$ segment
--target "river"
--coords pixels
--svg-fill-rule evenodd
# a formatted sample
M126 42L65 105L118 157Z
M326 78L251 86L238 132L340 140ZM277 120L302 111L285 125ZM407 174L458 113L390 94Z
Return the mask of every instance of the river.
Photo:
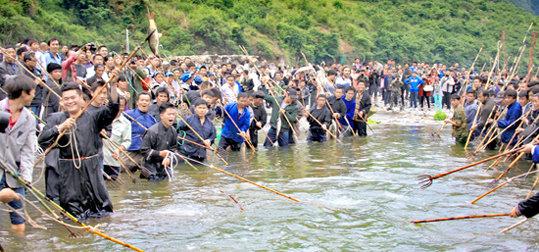
M247 151L244 157L238 153L233 153L228 157L232 164L225 169L300 199L303 203L296 203L235 179L202 167L196 170L185 165L176 170L174 180L156 183L138 180L133 184L125 175L122 183L107 184L116 210L111 217L87 222L92 225L100 224L99 228L108 234L149 251L251 251L255 250L330 251L417 251L450 250L466 251L481 250L539 250L537 221L533 219L506 234L499 234L499 230L518 221L510 218L482 219L433 223L420 225L411 224L410 220L471 214L507 212L528 192L532 182L531 178L513 183L474 205L468 202L489 188L488 184L497 173L483 171L484 166L457 173L438 180L429 188L421 190L417 183L417 175L433 174L463 165L472 161L466 157L462 147L455 147L448 128L443 130L441 139L434 138L430 133L436 125L412 119L407 114L380 113L372 117L381 123L371 126L376 132L367 138L344 139L342 143L334 142L308 144L302 141L288 150L260 150L254 155ZM109 241L87 234L80 238L71 238L64 228L42 218L34 209L29 214L48 231L27 227L27 237L15 238L9 231L8 213L0 212L0 243L8 251L118 251L124 248ZM510 175L516 175L527 171L530 163L522 162ZM238 200L244 211L230 199L229 194ZM210 162L216 165L223 165L215 157Z

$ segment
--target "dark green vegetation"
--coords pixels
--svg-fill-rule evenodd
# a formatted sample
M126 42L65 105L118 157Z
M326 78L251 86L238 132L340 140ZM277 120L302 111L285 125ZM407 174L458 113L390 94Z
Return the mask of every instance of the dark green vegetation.
M481 46L485 46L485 52L478 63L479 67L496 53L496 42L505 30L508 48L506 55L514 56L525 32L531 22L538 23L538 17L509 1L473 0L469 1L459 0L409 1L403 0L369 1L323 0L316 1L302 0L176 0L168 1L82 0L78 1L58 0L26 0L22 1L0 0L0 43L12 44L28 36L44 40L55 36L66 42L81 43L90 41L109 45L113 50L121 51L125 40L125 28L130 30L132 43L143 38L147 30L146 5L157 14L157 23L161 33L162 51L167 55L185 55L209 53L232 54L242 53L237 45L245 45L252 53L271 59L283 56L292 63L301 60L301 51L312 61L350 60L359 54L362 58L383 60L393 58L399 61L458 62L469 65ZM523 60L528 61L526 52Z

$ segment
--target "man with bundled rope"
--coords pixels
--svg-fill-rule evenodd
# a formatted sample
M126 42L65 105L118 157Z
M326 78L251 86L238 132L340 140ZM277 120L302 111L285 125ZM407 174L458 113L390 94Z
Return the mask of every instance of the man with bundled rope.
M4 172L4 169L11 169L16 171L22 179L31 183L37 145L36 132L36 119L32 116L30 110L25 107L29 106L34 98L36 86L31 78L22 75L18 75L13 77L8 77L3 88L6 92L9 98L0 101L0 117L4 117L8 121L0 119L0 146L3 146L0 151L0 159L4 161L9 167L0 167L0 202L6 203L13 210L21 210L23 206L21 196L25 196L25 190L23 186L17 182L15 178ZM13 231L20 235L24 234L25 228L25 219L19 214L12 210L10 217ZM1 127L4 123L5 127Z
M62 102L65 112L60 112L59 120L48 123L38 138L41 147L55 146L60 151L58 163L60 180L59 193L60 205L69 212L81 219L105 216L113 212L112 204L107 191L103 177L101 152L103 145L100 133L103 129L111 124L119 111L118 96L115 84L111 84L109 101L107 105L90 111L83 111L84 105L83 93L80 86L75 83L68 83L62 89ZM58 140L58 144L54 144L61 132L67 132ZM51 117L56 117L58 113L53 113ZM78 113L83 113L76 119Z
M176 119L177 112L173 105L167 102L160 105L159 110L160 118L160 122L148 128L143 137L141 152L144 157L144 166L148 169L150 174L141 174L141 177L150 180L162 180L167 178L172 179L172 168L179 163L179 156L175 153L177 149L177 134L176 129L172 127Z

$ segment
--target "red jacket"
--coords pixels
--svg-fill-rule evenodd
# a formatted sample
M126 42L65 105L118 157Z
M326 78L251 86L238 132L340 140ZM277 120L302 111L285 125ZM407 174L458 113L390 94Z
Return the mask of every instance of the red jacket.
M77 58L77 54L75 53L62 63L62 78L63 82L74 81L78 80L77 79L77 72L76 68L73 63L75 62Z

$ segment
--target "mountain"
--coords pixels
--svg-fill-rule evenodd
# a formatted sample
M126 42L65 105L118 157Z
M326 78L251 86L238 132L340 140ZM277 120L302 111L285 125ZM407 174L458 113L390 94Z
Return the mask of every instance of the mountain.
M539 15L539 0L513 0L513 1L516 5L521 7L535 14L535 15Z
M125 43L125 30L129 29L131 49L146 36L148 22L145 16L148 9L157 14L156 21L161 35L162 52L166 55L221 54L240 54L239 44L246 46L251 53L270 59L284 58L290 62L302 62L302 52L313 62L349 61L358 56L364 59L384 60L392 58L402 62L417 61L470 64L480 47L484 48L477 65L489 62L496 53L496 45L502 31L505 31L506 49L501 53L505 59L514 58L530 23L538 23L539 17L518 7L538 8L534 1L452 0L413 1L401 0L364 0L360 1L342 0L173 0L166 1L127 0L26 0L20 1L0 0L0 44L13 44L28 37L46 40L54 36L59 38L62 42L80 44L91 41L97 44L106 44L114 51L121 51ZM523 57L523 62L527 61L527 52Z

